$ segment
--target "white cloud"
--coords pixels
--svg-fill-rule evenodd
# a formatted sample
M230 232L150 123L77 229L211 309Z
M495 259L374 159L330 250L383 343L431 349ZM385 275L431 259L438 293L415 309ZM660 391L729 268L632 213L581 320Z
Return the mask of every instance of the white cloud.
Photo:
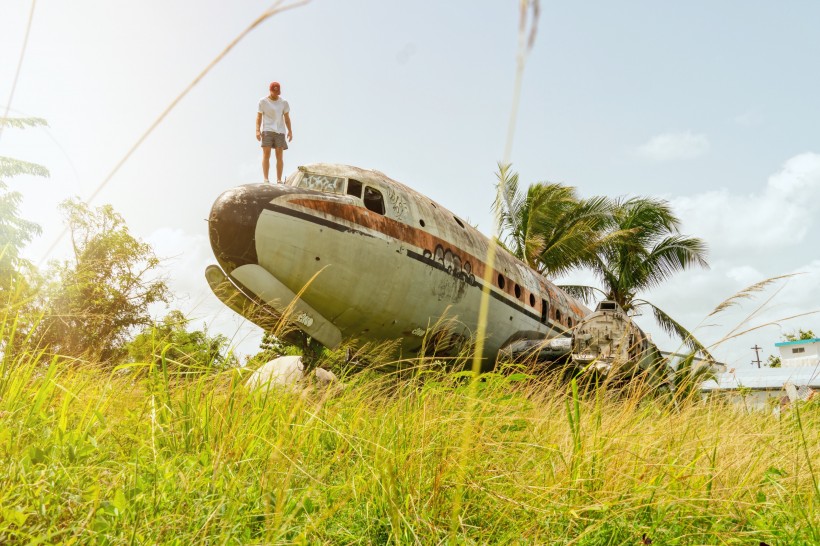
M753 266L739 265L726 261L717 263L708 271L688 271L675 276L675 282L662 285L646 295L647 299L657 305L690 330L705 346L712 346L711 352L720 361L732 365L748 366L753 356L752 345L763 347L762 358L776 353L775 343L781 340L783 334L801 328L820 333L820 259L793 269L794 276L776 281L760 291L750 294L749 298L736 299L734 305L712 316L708 316L719 304L744 289L765 279L765 275ZM648 313L637 321L646 331L651 332L662 350L679 350L680 341L663 333Z
M762 124L764 120L761 114L754 110L749 110L736 115L733 119L735 123L743 127L754 127Z
M673 281L657 288L645 296L688 328L706 345L719 342L712 352L718 359L732 365L748 367L755 353L750 349L754 344L763 347L762 359L776 352L775 345L783 334L801 328L820 332L820 313L805 315L820 310L820 250L814 241L820 230L820 186L820 153L803 153L789 159L759 187L746 194L736 194L724 189L671 199L672 206L684 223L682 232L703 238L709 245L711 269L697 269L677 274ZM736 305L712 317L706 317L718 304L744 289L767 278L791 273L795 276L779 280L747 299L738 299ZM641 317L639 323L654 335L662 349L675 348L679 342L664 335L649 317ZM731 336L746 330L752 331L737 337Z
M736 283L736 287L747 287L759 282L764 278L764 274L756 268L749 265L743 265L731 267L726 271L725 276Z
M710 144L708 139L705 135L688 132L666 133L655 136L637 149L638 155L644 158L655 161L669 161L693 159L703 155L709 150Z
M756 252L782 246L797 246L804 242L809 231L814 225L820 205L820 154L804 153L787 160L780 171L771 176L762 191L741 195L732 194L724 188L690 196L672 199L672 204L678 215L685 223L684 231L694 231L709 243L713 255L726 253L747 252L752 249Z

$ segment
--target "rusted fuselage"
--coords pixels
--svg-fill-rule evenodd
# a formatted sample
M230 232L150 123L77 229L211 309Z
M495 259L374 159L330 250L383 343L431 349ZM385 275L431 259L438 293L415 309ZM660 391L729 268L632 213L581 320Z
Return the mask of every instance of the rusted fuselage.
M272 317L287 311L293 324L327 347L334 347L344 339L364 341L399 340L403 356L414 356L444 319L449 338L471 339L477 330L482 288L489 289L489 316L484 352L489 363L493 362L499 350L515 340L565 336L590 311L499 246L488 284L484 285L490 239L437 203L377 171L335 164L315 164L301 167L282 184L245 185L225 191L213 205L209 219L210 241L219 266L209 266L205 275L217 295L229 306L267 329ZM268 313L260 313L254 303L263 303Z
M620 307L613 301L604 300L599 303L595 311L587 316L573 329L572 340L571 361L581 367L590 367L608 374L635 374L651 368L660 360L660 354L657 348L648 337Z

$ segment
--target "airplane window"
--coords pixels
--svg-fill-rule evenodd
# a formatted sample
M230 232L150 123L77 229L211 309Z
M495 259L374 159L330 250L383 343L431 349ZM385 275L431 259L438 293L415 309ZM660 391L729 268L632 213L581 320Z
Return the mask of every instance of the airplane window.
M530 294L529 299L530 305L533 307L535 307L535 296L532 294Z
M461 220L458 218L454 216L454 218L458 225L462 228L464 228L465 227Z
M444 265L448 272L452 272L454 268L454 262L453 260L454 256L450 250L447 250L444 254Z
M347 194L360 198L362 197L362 184L360 181L352 179L348 179Z
M367 185L364 190L364 195L363 199L365 207L370 210L379 214L384 215L385 213L385 207L382 194L377 190Z
M520 298L522 292L520 286L517 284L515 284L514 287L514 291L516 298Z
M419 222L421 227L425 227L425 221L422 219L420 219Z
M545 299L541 299L541 323L545 323L547 319L549 308L548 303Z
M502 274L499 274L497 280L499 288L500 288L503 290L505 286L505 280Z

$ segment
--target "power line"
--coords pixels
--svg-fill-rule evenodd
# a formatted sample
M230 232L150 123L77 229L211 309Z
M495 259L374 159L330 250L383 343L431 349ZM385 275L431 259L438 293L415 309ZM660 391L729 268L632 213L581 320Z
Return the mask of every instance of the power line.
M26 50L36 4L36 0L32 0L30 12L23 43L14 78L13 79L10 93L3 116L3 118L7 118L10 110L25 55ZM0 123L0 139L1 141L5 125L5 124Z

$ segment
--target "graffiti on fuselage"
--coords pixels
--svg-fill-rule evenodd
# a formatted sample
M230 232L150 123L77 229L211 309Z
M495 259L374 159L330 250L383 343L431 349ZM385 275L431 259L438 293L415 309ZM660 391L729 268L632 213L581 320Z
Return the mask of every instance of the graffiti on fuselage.
M339 194L343 193L345 178L305 173L299 182L298 187L322 192Z
M393 188L388 185L388 198L393 207L394 214L397 220L403 221L409 209L408 205L402 195Z
M458 279L474 286L476 282L471 262L468 260L462 260L461 257L450 249L444 249L441 245L437 245L433 251L425 249L423 253L424 257L432 260L439 264L446 271Z

